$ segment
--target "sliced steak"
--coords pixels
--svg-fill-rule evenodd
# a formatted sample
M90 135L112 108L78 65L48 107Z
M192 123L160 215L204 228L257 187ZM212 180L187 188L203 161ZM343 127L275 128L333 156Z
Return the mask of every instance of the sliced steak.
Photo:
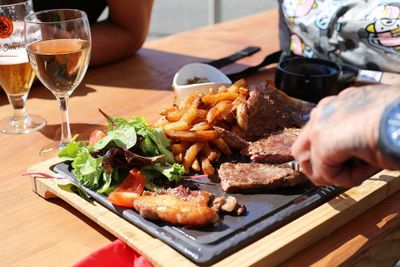
M220 136L230 147L238 149L245 149L250 144L246 140L242 138L238 135L236 133L232 132L220 127L215 126L213 127L220 135Z
M291 148L300 133L300 129L296 128L285 128L285 129L274 133L267 137L251 143L247 148L241 150L242 155L250 157L251 160L256 162L277 164L286 162L290 161L294 159L291 153Z
M251 92L249 98L247 99L245 112L237 115L244 116L239 120L247 122L245 129L246 133L246 140L251 140L249 141L257 140L261 137L268 135L273 132L285 128L296 127L298 126L298 122L293 114L297 113L296 107L288 104L287 100L284 95L278 90L274 88L271 84L267 83Z
M222 189L227 192L246 191L258 189L274 189L280 187L288 187L300 184L307 180L306 176L301 172L297 172L287 167L281 167L259 163L232 163L228 162L221 165L218 171L219 177L221 180Z

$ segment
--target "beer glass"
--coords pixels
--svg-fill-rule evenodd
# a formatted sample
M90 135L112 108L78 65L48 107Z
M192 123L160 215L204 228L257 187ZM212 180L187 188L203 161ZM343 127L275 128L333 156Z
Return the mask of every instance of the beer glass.
M69 143L71 139L68 110L68 101L69 97L81 82L86 72L89 63L91 47L91 41L90 28L86 13L80 10L66 9L57 9L55 10L49 10L33 13L25 17L25 39L29 60L35 73L44 86L52 92L57 100L61 115L61 141L50 144L40 151L40 155L43 160L57 156L59 151Z
M24 37L24 17L33 11L31 0L12 4L0 4L0 85L4 90L13 109L13 116L1 119L0 122L0 132L6 134L25 134L43 128L46 123L45 119L40 116L26 113L25 104L35 75L29 63L25 48Z

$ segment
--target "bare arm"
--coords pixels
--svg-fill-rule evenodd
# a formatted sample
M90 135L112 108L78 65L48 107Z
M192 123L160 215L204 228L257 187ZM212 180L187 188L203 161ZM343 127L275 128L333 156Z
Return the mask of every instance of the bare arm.
M109 12L109 17L106 21L98 23L92 25L92 52L90 66L96 66L108 63L132 55L141 47L145 40L148 33L153 2L153 0L108 0Z

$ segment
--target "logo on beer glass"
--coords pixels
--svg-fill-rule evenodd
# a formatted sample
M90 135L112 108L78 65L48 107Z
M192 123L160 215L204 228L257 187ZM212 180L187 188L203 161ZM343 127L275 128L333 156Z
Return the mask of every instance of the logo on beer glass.
M0 38L6 38L10 36L12 34L13 30L13 25L11 21L7 18L3 16L0 16Z

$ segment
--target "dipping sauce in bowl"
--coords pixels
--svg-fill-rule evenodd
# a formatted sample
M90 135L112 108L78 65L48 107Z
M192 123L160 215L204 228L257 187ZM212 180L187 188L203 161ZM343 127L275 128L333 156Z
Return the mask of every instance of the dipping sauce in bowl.
M212 88L215 92L220 87L224 85L228 87L232 84L231 80L222 72L216 68L210 65L202 63L193 63L183 66L175 75L173 81L173 87L175 95L175 99L174 100L175 104L179 104L185 97L194 93L199 93L208 94Z

